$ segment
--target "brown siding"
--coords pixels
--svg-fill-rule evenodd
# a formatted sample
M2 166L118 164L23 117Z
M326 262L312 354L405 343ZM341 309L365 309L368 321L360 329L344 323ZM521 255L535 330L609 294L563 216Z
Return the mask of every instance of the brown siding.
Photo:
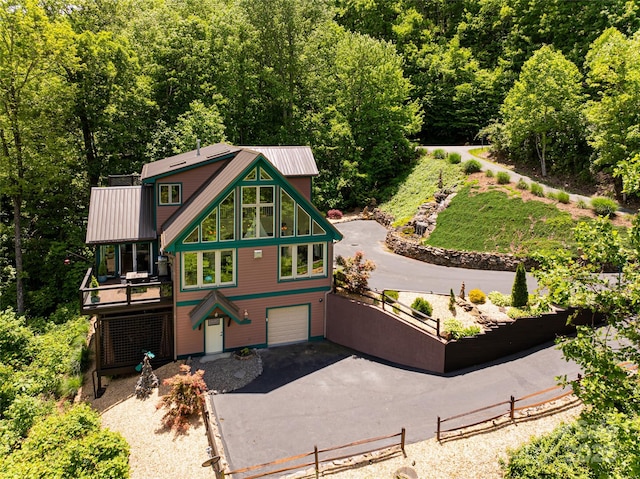
M287 177L288 182L296 188L307 200L311 201L311 194L312 182L310 177Z
M189 313L194 306L187 306L185 307L178 307L175 309L176 313L176 355L179 356L202 353L204 350L204 327L193 330L190 322Z
M227 162L219 161L202 166L157 180L156 187L157 189L157 184L172 183L182 183L182 202L183 204L217 171ZM156 209L156 228L158 232L162 232L161 227L164 223L180 206L160 206L158 205ZM156 190L156 198L158 194Z
M392 362L419 369L443 373L445 369L445 344L433 336L375 307L333 294L328 294L327 301L326 338L336 343Z

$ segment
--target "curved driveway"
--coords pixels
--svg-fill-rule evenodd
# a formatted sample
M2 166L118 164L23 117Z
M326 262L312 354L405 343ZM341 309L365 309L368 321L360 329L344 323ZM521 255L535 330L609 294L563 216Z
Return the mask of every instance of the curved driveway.
M447 417L531 393L555 384L554 376L566 374L573 378L579 371L575 364L566 362L552 344L494 362L447 375L439 375L410 370L372 359L328 342L319 342L262 350L264 373L242 390L211 397L232 469L246 467L313 450L314 445L324 448L349 443L361 439L397 433L405 426L408 442L415 442L433 437L438 416ZM381 241L385 230L370 220L338 224L345 237L336 247L336 253L347 255L359 248L379 264L370 281L372 287L446 292L452 287L456 293L463 279L468 288L479 287L486 291L496 289L509 293L514 273L488 272L439 267L400 257L384 251ZM201 366L215 367L215 361Z

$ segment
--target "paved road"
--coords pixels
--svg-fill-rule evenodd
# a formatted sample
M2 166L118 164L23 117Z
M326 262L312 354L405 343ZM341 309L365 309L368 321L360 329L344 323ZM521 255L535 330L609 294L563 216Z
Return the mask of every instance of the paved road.
M555 384L554 376L566 374L573 378L579 371L575 363L567 363L551 344L494 362L447 375L440 375L410 370L370 358L328 342L319 342L262 350L264 372L258 379L241 390L213 397L213 402L232 468L239 468L311 451L316 444L321 448L346 444L360 439L397 433L405 426L409 443L433 437L438 416L447 417L534 392ZM463 279L469 289L478 287L487 292L495 289L510 293L515 273L487 272L434 266L394 255L383 249L384 229L373 221L356 221L337 225L346 238L336 246L336 253L349 255L359 248L379 264L370 281L371 287L446 292L453 287L456 292ZM205 366L215 367L215 361Z
M377 266L370 279L369 286L373 289L390 289L439 293L448 294L452 288L457 295L464 280L466 292L478 288L487 293L496 290L510 295L515 276L515 272L488 271L457 268L433 265L397 255L387 250L384 244L386 229L375 221L365 221L361 220L336 224L337 228L343 233L344 239L334 246L334 255L351 256L358 250L365 251L365 257L373 260ZM535 279L528 274L528 283L529 291L533 292L536 287Z

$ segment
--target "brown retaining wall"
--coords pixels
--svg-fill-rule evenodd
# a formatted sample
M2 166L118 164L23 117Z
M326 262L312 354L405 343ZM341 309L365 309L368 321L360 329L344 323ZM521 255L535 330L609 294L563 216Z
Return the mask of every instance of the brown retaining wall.
M336 294L329 294L327 298L326 339L366 354L406 366L438 373L446 373L492 361L552 341L559 335L567 335L575 332L575 324L590 325L599 323L603 318L587 311L582 312L567 326L567 319L575 310L564 310L534 318L521 318L513 322L501 325L477 336L445 342L389 313L369 304Z
M326 331L326 338L333 342L370 355L410 367L437 372L444 372L445 358L445 343L434 336L376 307L336 294L329 294L327 298Z

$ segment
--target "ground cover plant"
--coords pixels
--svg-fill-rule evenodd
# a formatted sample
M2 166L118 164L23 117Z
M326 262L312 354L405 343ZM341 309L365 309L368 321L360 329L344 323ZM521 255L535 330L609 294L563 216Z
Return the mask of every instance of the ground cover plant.
M439 189L438 185L441 174L443 187L451 187L461 181L463 176L459 165L452 165L445 159L439 159L429 156L422 156L404 182L390 200L380 205L381 210L391 214L399 220L404 218L408 219L414 215L418 206L432 198Z
M469 251L486 251L518 254L523 256L536 252L561 248L572 248L573 244L571 231L575 224L570 215L557 209L555 206L535 201L524 202L518 197L509 198L505 192L491 191L480 193L475 192L471 185L460 190L447 209L439 214L436 228L425 243L432 246Z

